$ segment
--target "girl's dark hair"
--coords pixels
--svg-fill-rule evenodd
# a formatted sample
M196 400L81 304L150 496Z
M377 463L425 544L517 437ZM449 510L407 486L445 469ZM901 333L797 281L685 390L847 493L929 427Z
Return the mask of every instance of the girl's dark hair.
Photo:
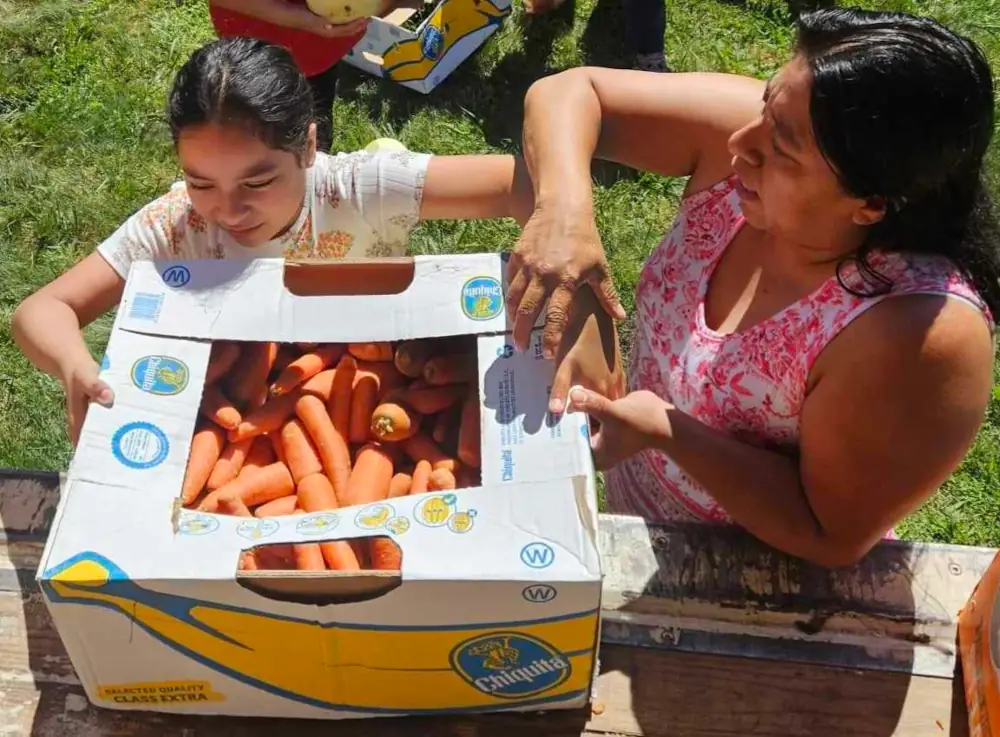
M1000 319L1000 257L997 250L998 230L983 177L983 161L993 132L994 102L990 67L981 50L972 41L953 32L933 20L900 13L830 8L799 16L797 49L813 73L810 114L817 145L851 196L880 199L886 206L885 218L871 227L865 244L851 259L868 285L888 292L892 283L869 264L868 257L876 250L934 254L949 258L970 279L995 316Z
M283 48L247 37L231 37L212 42L195 51L178 72L169 98L168 119L175 145L184 127L212 123L236 125L245 128L271 148L301 155L306 150L309 127L313 119L313 102L310 86L290 54Z

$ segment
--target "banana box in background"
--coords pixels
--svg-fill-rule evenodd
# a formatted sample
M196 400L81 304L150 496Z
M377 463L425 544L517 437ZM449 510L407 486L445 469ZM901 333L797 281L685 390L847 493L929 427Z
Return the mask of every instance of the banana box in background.
M484 255L328 265L292 265L279 259L250 261L137 262L130 273L100 374L117 393L113 408L90 408L37 574L51 614L89 699L103 707L200 714L333 719L397 715L575 708L589 702L597 655L602 575L596 542L597 500L584 415L550 416L545 411L554 365L541 357L537 335L530 351L514 352L508 332L502 258ZM478 335L483 480L479 488L405 496L326 512L258 520L182 509L179 496L202 393L212 339L334 343L461 335ZM401 571L324 572L236 571L242 551L263 545L350 539L388 536L402 549Z
M968 713L970 737L992 737L1000 734L1000 553L988 568L959 616L958 627L959 655L963 674L965 695Z
M388 79L425 94L432 91L497 30L511 11L511 0L440 0L432 12L413 30L403 27L416 11L411 7L400 7L384 16L371 18L365 35L344 58L345 62L371 75Z

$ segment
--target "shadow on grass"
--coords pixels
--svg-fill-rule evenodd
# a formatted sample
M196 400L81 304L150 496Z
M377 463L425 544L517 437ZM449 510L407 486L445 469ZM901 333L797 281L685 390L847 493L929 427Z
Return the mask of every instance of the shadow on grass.
M785 0L788 11L792 18L796 18L803 13L819 9L836 7L838 4L838 0ZM749 10L747 0L717 0L724 4L736 6Z

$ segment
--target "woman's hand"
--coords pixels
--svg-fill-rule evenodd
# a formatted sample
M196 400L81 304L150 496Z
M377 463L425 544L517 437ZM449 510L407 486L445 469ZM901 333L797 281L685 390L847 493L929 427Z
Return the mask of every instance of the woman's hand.
M514 344L521 350L526 349L532 329L547 299L548 307L543 335L543 353L548 358L555 358L570 317L576 290L585 283L592 287L604 310L615 319L624 319L625 313L619 302L596 225L590 212L541 206L536 208L526 224L510 258L507 271L509 285L507 295L508 313L513 325Z
M591 434L591 443L596 467L601 470L609 468L647 448L657 446L660 439L670 436L671 427L667 412L674 407L655 394L645 390L635 391L615 401L589 390L574 386L569 394L571 408L585 412L599 423L599 428Z
M76 448L80 433L90 402L96 402L105 407L112 407L114 399L114 394L110 387L100 378L98 365L89 355L87 359L66 367L60 373L66 396L68 430L72 445Z
M364 33L371 18L359 18L343 24L336 24L323 17L312 12L304 7L295 7L293 19L295 28L328 38L337 38L354 36Z

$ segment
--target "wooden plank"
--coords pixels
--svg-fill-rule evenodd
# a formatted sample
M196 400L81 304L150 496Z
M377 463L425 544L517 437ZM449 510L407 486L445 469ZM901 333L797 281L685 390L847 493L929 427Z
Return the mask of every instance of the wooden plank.
M952 681L887 673L613 646L602 648L602 672L597 681L597 715L579 711L536 714L366 720L362 731L372 737L401 737L405 735L518 735L522 737L577 735L732 736L750 733L787 736L848 734L863 737L925 737L964 734L962 703L953 701ZM170 734L255 737L273 734L284 726L300 735L356 735L359 723L187 717L141 712L118 712L91 706L82 691L38 592L0 592L0 733L14 735L128 736Z
M882 542L859 565L832 572L780 554L735 528L688 526L667 528L647 525L639 518L601 515L598 537L605 572L602 643L832 665L950 678L955 669L956 615L996 553L994 549L895 542ZM0 523L11 539L44 539L59 500L59 475L0 472ZM18 577L0 570L0 590L12 588Z

